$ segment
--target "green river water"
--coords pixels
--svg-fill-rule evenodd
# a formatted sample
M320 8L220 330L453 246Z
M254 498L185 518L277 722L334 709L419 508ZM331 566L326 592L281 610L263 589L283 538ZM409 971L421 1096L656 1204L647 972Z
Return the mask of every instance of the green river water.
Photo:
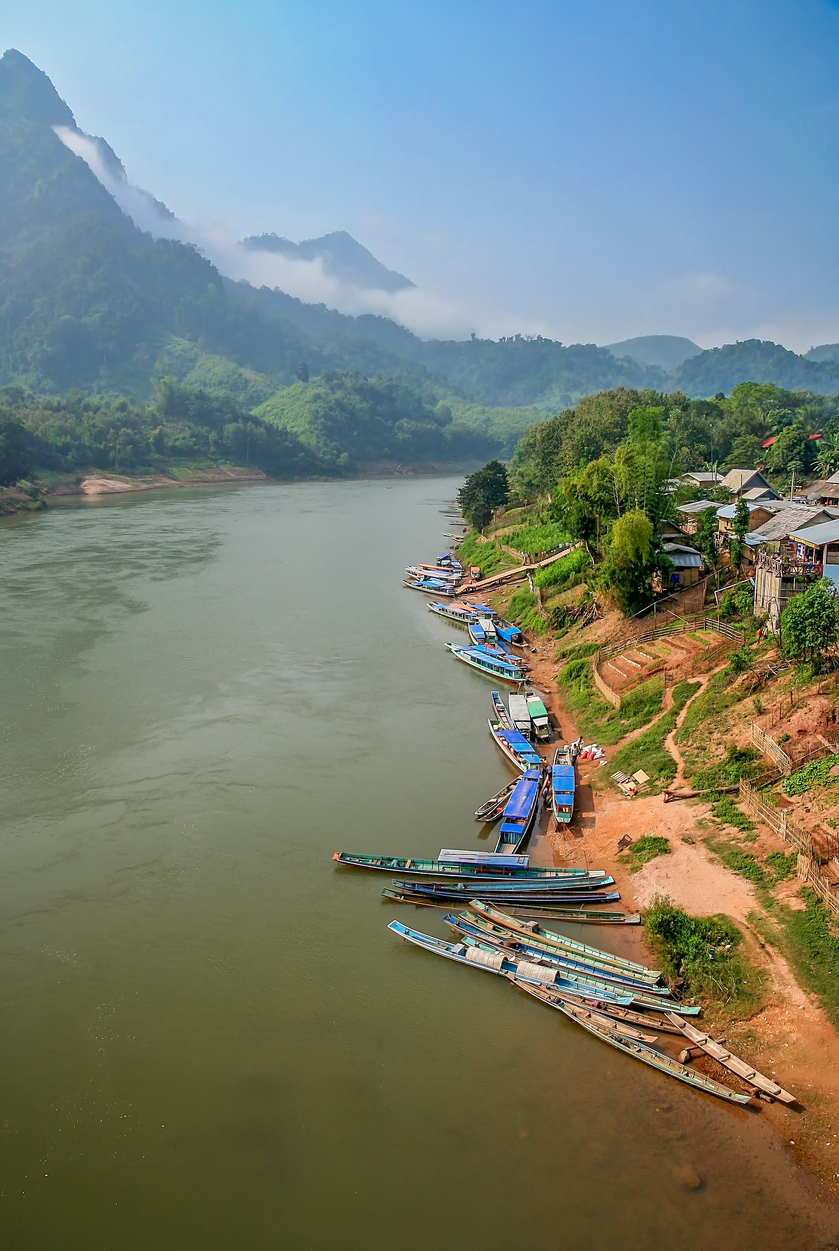
M393 917L444 936L440 913L385 905L386 875L339 870L330 859L334 849L432 855L442 846L479 846L471 810L510 776L486 731L490 684L454 661L441 645L453 632L400 584L404 566L440 551L455 478L262 485L142 496L62 507L0 525L0 809L2 820L0 959L0 1247L41 1251L185 1249L528 1249L805 1248L826 1246L827 1228L799 1174L759 1114L723 1106L623 1057L500 980L408 948L384 928Z

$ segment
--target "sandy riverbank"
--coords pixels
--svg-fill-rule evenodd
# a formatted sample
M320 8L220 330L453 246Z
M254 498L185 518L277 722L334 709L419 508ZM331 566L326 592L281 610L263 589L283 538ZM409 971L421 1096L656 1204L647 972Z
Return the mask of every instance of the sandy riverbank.
M734 1051L788 1088L801 1100L801 1108L790 1109L780 1104L760 1104L760 1112L776 1133L778 1141L815 1180L816 1199L836 1204L839 1199L839 1035L814 997L801 988L785 958L756 932L752 922L759 905L750 882L720 865L707 850L697 822L708 816L709 806L696 803L664 803L661 795L625 799L616 789L601 782L610 773L608 765L583 761L578 764L578 802L571 826L558 832L552 824L531 843L534 864L586 864L607 870L615 879L626 911L639 911L661 894L693 915L725 913L743 930L751 958L772 985L768 1003L755 1017L726 1026L727 1041ZM529 640L530 681L541 692L560 740L575 739L580 731L564 707L556 682L555 640ZM673 853L654 859L633 875L619 859L619 840L653 833L669 838ZM653 961L640 927L619 931L620 948L627 956ZM552 744L541 750L546 760L555 749ZM607 748L607 760L619 749ZM590 782L599 773L595 788Z

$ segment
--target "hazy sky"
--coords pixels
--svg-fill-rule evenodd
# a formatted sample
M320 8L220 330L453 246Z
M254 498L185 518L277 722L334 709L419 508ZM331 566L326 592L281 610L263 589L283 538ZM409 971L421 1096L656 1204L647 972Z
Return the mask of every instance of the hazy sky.
M439 299L442 323L492 336L517 330L600 344L642 333L685 334L705 346L759 335L798 349L839 338L837 195L839 188L839 6L824 0L588 0L540 2L354 0L350 3L271 0L106 0L15 0L0 18L0 41L25 53L48 73L85 131L107 137L137 184L149 189L187 221L222 224L239 236L273 230L296 240L343 228Z

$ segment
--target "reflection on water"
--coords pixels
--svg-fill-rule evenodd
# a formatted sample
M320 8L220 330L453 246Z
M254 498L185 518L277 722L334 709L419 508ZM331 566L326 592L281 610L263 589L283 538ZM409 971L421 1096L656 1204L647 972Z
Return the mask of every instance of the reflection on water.
M9 1246L79 1248L475 1248L671 1248L677 1240L745 1251L825 1245L826 1232L800 1223L806 1199L799 1179L756 1114L718 1106L613 1052L506 985L406 947L384 929L394 913L379 897L387 878L335 869L334 849L433 854L443 845L478 845L470 811L508 776L485 731L489 686L444 652L450 629L399 584L406 563L437 552L454 480L278 485L201 492L61 509L0 527L0 802L3 812L0 1071L0 1227ZM405 909L401 917L443 935L439 913Z

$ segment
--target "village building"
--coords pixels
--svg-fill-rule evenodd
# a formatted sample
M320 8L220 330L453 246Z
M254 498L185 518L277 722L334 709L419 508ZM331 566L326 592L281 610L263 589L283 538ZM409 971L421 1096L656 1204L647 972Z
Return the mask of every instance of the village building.
M681 589L698 583L702 576L705 562L700 552L689 546L672 542L664 542L661 549L673 566L669 579L670 589Z
M711 508L716 511L719 507L717 503L708 499L690 502L676 507L676 512L679 519L681 531L685 534L695 534L700 524L701 514Z
M829 567L828 576L839 586L839 520L824 511L799 507L787 510L774 519L774 523L750 536L754 541L761 540L755 558L755 614L767 613L773 631L779 629L780 617L790 598L803 591Z
M807 501L829 506L839 506L839 472L824 480L820 480L813 483L802 492Z
M732 469L725 476L719 485L728 490L738 499L748 492L752 491L756 488L760 489L761 497L778 499L778 494L759 470L755 469Z
M681 483L692 485L700 488L704 490L711 489L717 484L721 482L723 477L721 474L715 471L693 471L682 474Z

